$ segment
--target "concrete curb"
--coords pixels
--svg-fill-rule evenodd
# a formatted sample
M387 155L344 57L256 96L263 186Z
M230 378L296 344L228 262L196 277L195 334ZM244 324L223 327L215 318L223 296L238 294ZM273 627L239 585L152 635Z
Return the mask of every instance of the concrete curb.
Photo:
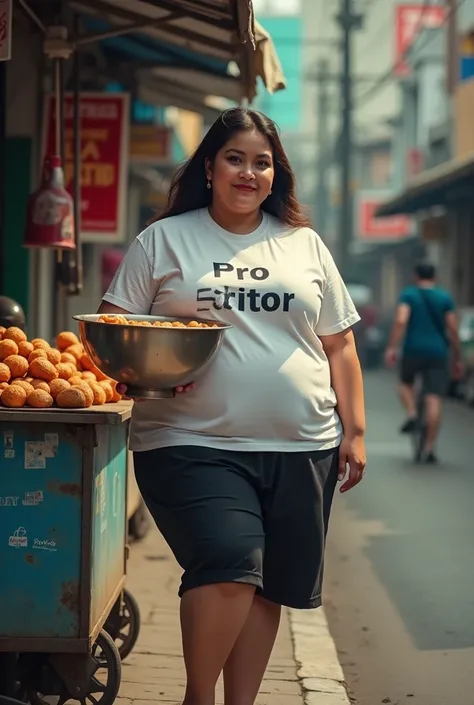
M301 683L305 705L350 705L350 700L346 690L343 672L337 654L334 642L330 634L324 610L320 609L307 611L289 610L289 619L293 642L297 673Z

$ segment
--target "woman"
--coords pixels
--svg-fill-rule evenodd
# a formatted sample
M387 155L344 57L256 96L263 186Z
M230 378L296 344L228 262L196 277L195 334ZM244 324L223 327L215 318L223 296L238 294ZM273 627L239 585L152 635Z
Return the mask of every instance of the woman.
M365 426L362 381L351 328L358 316L328 250L313 230L296 200L294 177L273 122L258 112L236 108L221 114L189 161L175 175L165 213L136 238L102 302L100 312L210 318L234 324L207 373L171 400L143 401L133 408L131 439L136 475L143 497L184 572L180 589L183 648L188 681L183 705L213 705L216 681L223 670L226 705L251 705L256 698L278 630L281 605L305 609L321 605L321 585L325 537L334 488L350 471L341 491L347 491L361 480L365 464L364 435Z

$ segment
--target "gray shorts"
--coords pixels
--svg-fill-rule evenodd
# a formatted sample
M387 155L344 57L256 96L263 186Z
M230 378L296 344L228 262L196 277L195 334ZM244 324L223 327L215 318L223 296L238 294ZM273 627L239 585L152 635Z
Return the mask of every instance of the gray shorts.
M416 378L420 375L425 394L437 396L445 396L448 390L450 379L448 365L447 361L442 359L421 357L414 357L406 356L402 358L400 368L400 379L402 383L409 386L413 386Z
M158 527L184 571L179 594L196 587L214 583L237 582L255 585L258 594L273 602L299 609L315 608L321 605L321 596L325 540L338 471L338 450L286 453L225 451L193 446L179 446L134 453L135 474L141 493Z

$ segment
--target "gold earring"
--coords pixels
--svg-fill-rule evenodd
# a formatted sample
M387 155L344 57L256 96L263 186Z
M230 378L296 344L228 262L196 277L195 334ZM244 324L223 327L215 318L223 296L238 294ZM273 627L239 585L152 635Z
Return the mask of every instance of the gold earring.
M211 189L212 188L211 184L211 180L209 178L207 181L207 189Z

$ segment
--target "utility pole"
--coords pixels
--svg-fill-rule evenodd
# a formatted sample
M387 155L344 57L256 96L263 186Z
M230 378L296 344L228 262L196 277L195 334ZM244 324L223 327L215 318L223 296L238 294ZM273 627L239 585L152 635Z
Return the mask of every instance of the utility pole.
M317 77L318 87L316 113L317 117L318 163L318 172L316 198L316 208L315 221L317 230L323 238L326 236L328 217L328 208L329 196L327 183L328 173L329 138L328 127L329 104L328 85L330 79L329 72L329 65L327 60L323 59L318 63Z
M340 13L337 18L342 31L342 66L341 89L342 115L342 124L340 145L341 165L341 209L339 239L339 266L343 277L347 277L350 258L350 250L353 238L353 216L352 181L352 149L353 145L352 126L352 89L353 85L352 66L352 34L354 30L362 28L362 16L353 12L353 0L341 0L341 6Z

